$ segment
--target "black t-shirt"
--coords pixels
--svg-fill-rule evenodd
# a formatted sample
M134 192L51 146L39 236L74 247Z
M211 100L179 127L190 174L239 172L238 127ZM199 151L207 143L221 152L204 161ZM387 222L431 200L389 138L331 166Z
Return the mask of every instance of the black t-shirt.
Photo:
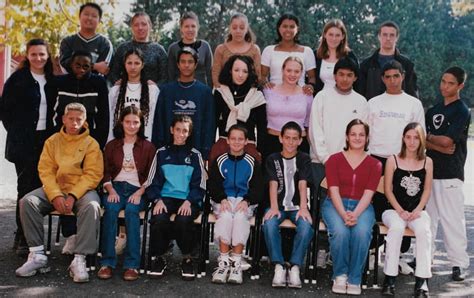
M461 100L457 100L445 106L443 101L428 110L425 117L427 133L434 135L439 135L446 136L452 139L456 147L453 155L444 154L434 150L428 150L427 155L431 157L434 165L433 179L450 179L457 178L464 181L464 169L467 153L467 140L470 121L470 111L466 104Z

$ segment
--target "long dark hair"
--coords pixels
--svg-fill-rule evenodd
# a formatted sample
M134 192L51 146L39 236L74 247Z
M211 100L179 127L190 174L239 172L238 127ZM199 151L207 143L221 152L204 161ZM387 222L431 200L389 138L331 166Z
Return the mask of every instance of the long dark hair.
M139 117L141 126L137 134L138 137L142 139L146 139L145 132L144 118L143 114L139 108L133 105L127 107L123 109L118 120L115 125L113 129L113 134L116 139L120 139L124 138L125 135L123 127L123 121L126 116L131 114L136 115Z
M124 109L125 99L128 81L128 75L126 71L125 64L128 57L133 54L138 56L144 65L144 57L143 53L140 49L136 48L132 48L125 53L123 61L123 68L121 81L120 88L115 109L114 116L114 127L117 121L120 116L123 109ZM147 81L143 73L143 68L140 77L141 88L140 103L140 109L143 114L144 120L142 124L144 127L148 122L150 108L149 89Z
M248 90L252 87L256 87L258 84L258 77L255 70L254 63L253 59L249 56L237 55L232 55L224 65L219 75L219 83L227 86L232 89L235 85L232 79L232 68L235 62L239 60L243 62L247 65L248 71L248 76L246 81L240 87L241 89Z
M47 51L48 57L44 69L46 80L50 79L53 75L53 66L49 45L44 39L36 38L38 39L32 39L27 42L26 47L26 53L27 55L29 51L32 46L45 46ZM27 57L19 64L18 70L25 68L30 68L30 63Z
M299 38L298 40L299 34L299 19L294 15L290 13L286 13L282 15L277 22L276 28L277 36L276 42L278 43L282 41L282 37L279 31L279 29L283 21L287 20L294 21L297 27L298 27L298 31L294 38L294 42L297 43L299 42Z

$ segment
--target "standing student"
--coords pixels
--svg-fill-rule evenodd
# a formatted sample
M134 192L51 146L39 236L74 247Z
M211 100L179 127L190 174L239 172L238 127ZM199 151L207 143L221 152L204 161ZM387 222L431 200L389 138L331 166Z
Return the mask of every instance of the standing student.
M212 75L211 71L213 63L213 59L211 47L207 41L198 38L199 25L199 21L198 17L193 11L183 13L180 19L180 28L181 40L175 42L170 45L168 49L168 74L169 80L176 80L179 76L179 70L176 63L178 51L185 47L191 47L198 53L198 64L195 75L196 79L212 88Z
M378 29L378 38L380 46L373 54L362 62L360 68L360 73L358 85L358 91L368 100L383 93L386 87L381 78L383 75L383 68L385 64L395 61L399 62L405 71L402 89L408 94L415 97L419 97L419 93L417 83L417 77L414 68L414 63L406 56L404 56L396 46L398 40L400 36L400 30L397 24L392 21L386 21L381 24Z
M26 45L26 57L17 70L6 81L0 101L0 108L2 115L2 121L7 131L5 153L5 158L14 164L17 176L17 191L16 222L17 228L13 248L17 253L22 255L27 253L27 246L20 220L19 209L19 200L29 192L41 186L41 182L38 175L38 163L44 142L53 132L53 112L54 102L57 92L54 84L53 67L47 42L41 39L31 39Z
M449 67L441 77L440 90L444 100L428 110L426 114L427 140L427 155L433 159L434 167L432 192L426 208L431 218L431 224L433 255L435 250L435 241L439 222L443 228L443 240L446 250L448 259L452 266L452 280L461 282L467 276L465 271L469 266L470 261L467 252L467 241L463 191L464 169L467 153L467 141L471 115L468 107L461 98L460 93L464 86L467 76L465 71L459 67Z
M272 287L284 287L288 284L292 288L301 288L300 269L303 265L305 254L313 236L312 217L308 210L308 203L307 190L308 184L311 180L311 164L309 156L305 153L297 151L302 141L302 129L296 122L288 122L282 127L280 139L283 148L282 152L273 153L266 159L266 170L269 180L270 208L265 212L263 231L271 262L275 265L274 275L272 283ZM296 234L293 241L293 247L289 261L290 265L288 269L285 268L285 261L283 257L281 238L279 225L288 217L296 226Z
M92 2L88 2L80 6L79 15L80 29L78 33L68 36L61 41L60 48L60 65L64 72L71 73L72 70L71 63L73 53L77 51L82 51L89 52L92 57L92 72L106 75L109 71L109 66L113 53L113 48L112 44L108 38L96 32L102 17L102 8L97 4Z
M105 211L103 218L102 239L102 250L101 267L97 274L100 279L108 279L112 277L112 272L116 267L117 263L116 252L114 247L117 230L117 218L120 210L125 209L125 224L127 231L127 247L125 254L123 280L132 281L138 279L138 269L140 265L140 219L139 212L143 210L145 205L144 195L146 187L146 182L156 150L153 144L145 139L144 114L134 105L123 108L114 130L115 139L106 144L104 156L104 188L106 192L102 200Z
M161 277L167 267L165 256L170 239L175 239L182 254L181 275L184 280L193 280L195 276L193 260L191 254L193 246L193 222L199 214L205 191L205 175L204 163L199 151L192 147L192 139L189 138L193 131L193 123L190 117L185 115L177 115L169 127L172 138L171 144L158 149L150 171L147 183L149 186L146 192L148 199L154 203L150 224L150 252L152 259L150 276L155 277ZM173 222L169 221L172 214L177 214Z
M316 65L314 55L309 47L300 45L298 40L299 30L299 20L295 15L289 14L283 14L279 19L276 26L277 36L277 44L268 46L263 50L261 65L262 72L261 79L261 84L267 88L272 88L276 85L282 83L282 65L286 58L291 56L300 58L304 63L301 77L299 78L298 85L302 87L305 93L309 95L313 95L315 80Z
M120 85L115 85L109 90L110 126L108 137L108 141L113 140L113 130L124 108L131 106L135 106L143 112L144 122L140 124L144 127L145 137L151 140L154 119L159 90L156 84L148 84L145 74L145 57L142 51L138 48L130 48L123 56L124 60L122 65L125 70L121 78Z
M14 272L20 277L29 277L39 273L49 272L48 259L44 250L44 233L43 220L44 216L55 210L62 214L69 214L74 212L77 217L78 227L77 240L73 252L75 257L68 268L69 274L75 283L89 282L89 275L86 269L86 255L96 254L97 248L97 239L100 223L100 198L95 190L103 176L103 160L102 153L96 140L89 136L89 131L86 121L86 109L81 103L71 103L66 106L63 117L63 126L60 131L56 133L46 140L38 166L39 173L43 186L28 193L20 202L20 217L30 252L27 261Z
M210 169L209 192L212 200L213 210L217 217L214 236L219 244L218 266L212 276L212 283L226 283L241 284L243 280L241 264L242 260L242 253L250 233L250 220L257 205L261 200L263 188L263 180L260 165L253 157L246 153L244 149L248 139L247 130L242 126L236 124L230 127L228 135L229 152L219 156Z
M369 137L369 126L359 119L354 119L346 126L346 146L343 151L332 155L326 163L326 175L328 187L328 196L322 204L322 216L328 231L331 255L333 263L333 272L332 277L333 281L332 292L339 294L360 295L363 270L365 265L372 236L372 228L375 222L374 210L371 204L371 199L377 188L381 175L382 166L380 162L366 153Z
M266 119L266 102L262 92L257 89L257 76L253 65L253 61L249 56L233 55L226 63L223 68L219 77L220 87L217 88L214 93L216 108L215 120L218 128L219 139L213 146L209 155L209 161L212 162L221 154L228 152L229 148L227 141L229 128L236 124L246 127L248 134L248 141L245 147L245 151L261 162L261 153L264 148L267 122Z
M384 268L385 277L382 294L391 296L395 295L395 280L399 270L399 259L403 236L406 226L415 232L416 240L416 264L414 297L427 297L428 288L423 285L431 276L431 233L430 226L431 222L429 214L424 210L430 195L433 176L433 161L425 155L425 133L421 124L412 122L404 128L401 150L399 154L389 157L386 164L384 182L384 193L393 208L382 213L382 221L388 228L386 240L386 250Z
M167 69L167 55L163 46L156 42L151 41L151 31L153 26L150 18L148 14L144 12L136 12L130 20L130 27L132 34L132 40L123 42L117 48L111 63L110 72L107 76L107 79L113 84L114 84L125 75L124 60L125 62L124 56L133 49L139 49L143 54L143 72L142 76L145 82L149 80L153 81L156 85L160 85L164 83L168 80Z
M257 75L260 81L261 67L261 56L259 47L255 43L255 36L249 25L247 16L241 13L236 13L230 18L229 31L225 42L216 47L214 55L214 61L212 67L212 79L214 87L216 88L220 86L218 78L224 64L232 55L243 55L251 57L254 61L254 65Z
M339 59L344 58L352 59L354 63L358 66L358 59L348 46L348 36L346 28L341 19L332 19L325 24L321 36L319 45L315 53L316 59L316 74L315 93L317 93L324 88L331 88L335 86L336 82L333 74L335 66Z
M198 58L197 52L188 46L179 51L176 62L180 73L179 79L168 83L162 86L159 96L155 114L152 136L153 143L158 147L161 147L168 143L171 138L171 134L169 128L175 117L179 115L186 115L192 118L194 128L191 137L195 148L202 153L203 158L207 160L209 152L214 141L216 128L214 118L214 100L211 89L203 83L195 79L195 70L197 66Z

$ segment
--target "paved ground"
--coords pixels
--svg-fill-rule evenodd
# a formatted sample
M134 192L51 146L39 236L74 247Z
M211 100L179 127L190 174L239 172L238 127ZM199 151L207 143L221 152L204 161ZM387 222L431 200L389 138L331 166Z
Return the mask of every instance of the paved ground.
M17 257L10 248L13 242L14 221L15 173L12 165L4 160L4 151L5 133L2 126L0 132L0 262L0 296L86 296L115 295L127 297L164 295L172 297L181 296L194 297L209 296L275 296L279 297L296 295L306 297L322 296L327 297L336 296L330 293L330 267L322 271L317 285L306 285L300 290L292 290L288 289L278 290L271 288L272 271L269 265L264 262L261 279L256 281L250 280L249 275L245 275L244 286L222 286L211 284L209 276L215 264L216 252L214 246L211 255L211 263L208 267L207 276L192 282L181 281L178 274L179 253L175 250L172 259L174 263L163 279L157 280L152 280L142 275L139 280L133 283L121 281L121 270L109 281L101 281L96 278L95 274L91 274L91 282L87 284L74 284L67 275L67 267L70 262L70 257L60 255L60 247L54 247L50 260L53 271L47 274L24 279L14 277L14 270L23 263L24 259ZM470 270L472 274L463 282L451 282L450 277L450 266L446 259L441 239L437 241L440 251L436 256L433 268L433 277L430 282L431 295L451 297L455 296L474 297L474 164L473 160L474 142L470 142L469 149L470 154L466 174L466 210L469 245L469 253L471 260ZM400 276L397 281L397 293L401 296L410 296L414 285L414 276ZM369 297L380 297L380 289L371 289L363 290L363 295ZM383 278L382 269L379 266L379 284Z

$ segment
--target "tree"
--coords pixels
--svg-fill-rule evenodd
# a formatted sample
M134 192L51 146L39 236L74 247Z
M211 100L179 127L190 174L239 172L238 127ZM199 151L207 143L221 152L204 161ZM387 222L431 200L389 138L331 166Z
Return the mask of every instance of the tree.
M0 43L11 46L13 54L20 54L24 52L26 42L33 38L42 38L48 41L51 47L52 55L55 56L59 53L59 45L62 38L73 33L78 31L78 15L80 4L87 2L82 0L64 0L60 1L36 0L31 0L27 1L21 0L9 0L5 6L1 8L5 16L5 26L0 27ZM103 17L103 25L100 30L104 27L112 26L111 12L106 12ZM113 7L115 0L100 1L99 4L103 4L107 3Z

